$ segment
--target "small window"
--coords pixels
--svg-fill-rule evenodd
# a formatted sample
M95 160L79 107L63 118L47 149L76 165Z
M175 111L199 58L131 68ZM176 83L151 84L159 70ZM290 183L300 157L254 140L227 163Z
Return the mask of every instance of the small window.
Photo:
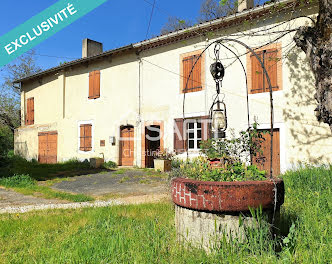
M25 122L26 125L33 125L34 123L34 98L32 97L33 98L29 98L28 97L27 102L26 117Z
M196 150L200 149L200 145L202 138L202 126L201 122L196 120L193 120L189 122L187 127L188 139L188 149L191 150Z
M100 71L94 71L89 73L89 99L96 99L100 97Z
M273 92L274 91L280 90L278 82L278 77L281 73L278 70L278 66L281 59L278 54L278 49L274 48L270 49L267 49L256 52L258 56L264 65L267 72L271 82ZM251 65L251 88L249 92L252 94L259 93L269 92L269 85L261 64L255 55L250 55Z
M78 148L82 151L91 151L92 149L92 125L90 124L83 124L81 125L80 126L80 148Z
M201 91L202 89L202 57L199 57L199 54L190 56L182 58L182 61L183 77L182 92L185 93ZM190 79L189 77L190 74Z

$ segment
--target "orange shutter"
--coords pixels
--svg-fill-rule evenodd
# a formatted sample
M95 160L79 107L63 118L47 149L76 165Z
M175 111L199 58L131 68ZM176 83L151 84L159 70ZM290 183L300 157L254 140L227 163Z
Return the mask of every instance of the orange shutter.
M25 124L27 125L31 125L34 124L34 98L31 98L27 99L27 107L26 116L26 120Z
M183 65L183 92L186 92L191 89L192 85L191 80L188 80L190 72L192 65L191 61L191 57L187 57L182 60ZM186 89L187 87L187 91Z
M80 147L79 149L83 151L85 151L85 140L84 142L85 136L85 130L84 125L80 125Z
M194 56L193 57L193 64L195 63L197 59L198 59L198 61L197 62L193 70L193 91L198 91L202 90L201 77L201 56L199 59L198 58L200 56L196 55Z
M255 55L251 55L251 63L252 75L252 84L250 93L253 93L251 94L257 93L264 92L263 79L263 70L259 61L256 57ZM261 52L257 52L258 57L263 61L263 53Z
M277 68L279 58L277 57L278 53L278 50L276 49L270 49L266 51L265 58L264 57L265 65L266 69L270 78L271 83L273 91L278 90L278 85L277 81L278 71L277 73L278 66ZM265 91L268 92L269 90L269 85L266 77L265 80Z
M95 71L94 74L94 97L95 99L100 97L100 71Z
M30 105L31 103L30 108L30 121L31 125L34 124L34 98L31 98L30 101Z
M94 98L94 72L90 72L89 75L89 97L87 98L92 99Z
M92 125L88 124L86 125L85 126L85 151L90 151L92 148Z

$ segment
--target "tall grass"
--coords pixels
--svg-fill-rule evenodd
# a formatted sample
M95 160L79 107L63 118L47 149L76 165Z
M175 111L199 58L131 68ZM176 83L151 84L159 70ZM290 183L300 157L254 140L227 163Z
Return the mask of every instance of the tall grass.
M277 237L271 237L267 228L263 226L255 230L247 230L247 240L243 242L236 240L229 241L225 238L220 247L208 254L202 249L177 244L174 223L174 213L173 206L169 203L151 204L80 209L74 210L60 210L13 215L0 215L0 222L0 263L331 263L331 185L332 167L311 168L308 167L284 174L286 190L285 203L282 207L280 220L277 226L279 233Z

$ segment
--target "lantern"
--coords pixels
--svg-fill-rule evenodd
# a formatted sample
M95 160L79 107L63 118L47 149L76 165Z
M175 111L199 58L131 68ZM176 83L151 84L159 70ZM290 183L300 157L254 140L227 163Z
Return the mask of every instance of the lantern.
M214 138L224 138L225 136L225 132L227 128L227 123L226 106L224 102L217 101L217 102L213 104L212 109L210 116L211 122L211 131Z

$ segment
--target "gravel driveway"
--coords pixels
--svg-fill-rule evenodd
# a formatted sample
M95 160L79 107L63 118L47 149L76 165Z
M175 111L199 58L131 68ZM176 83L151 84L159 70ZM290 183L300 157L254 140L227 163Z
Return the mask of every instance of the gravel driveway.
M101 196L109 194L115 194L128 196L129 195L136 195L159 194L168 192L167 181L167 176L168 175L151 171L147 171L136 169L118 169L120 170L100 173L96 174L72 177L69 181L64 181L57 183L52 186L53 189L74 193L78 193L95 196Z

